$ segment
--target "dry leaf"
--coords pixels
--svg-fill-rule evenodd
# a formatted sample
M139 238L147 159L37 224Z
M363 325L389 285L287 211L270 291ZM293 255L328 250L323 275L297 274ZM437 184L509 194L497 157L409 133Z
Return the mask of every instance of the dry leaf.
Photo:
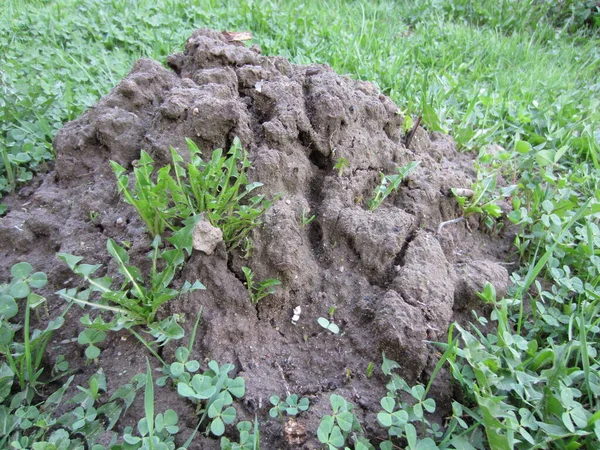
M222 31L222 35L230 42L239 42L249 40L253 39L252 38L252 33L250 32L238 32Z

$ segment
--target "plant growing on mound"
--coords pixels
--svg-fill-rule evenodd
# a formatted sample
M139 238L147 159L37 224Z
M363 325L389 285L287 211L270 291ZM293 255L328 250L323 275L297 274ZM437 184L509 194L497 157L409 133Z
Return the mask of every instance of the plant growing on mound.
M152 261L152 266L148 281L143 277L141 271L136 267L129 264L129 257L125 249L117 244L111 238L107 242L107 250L117 264L119 273L124 279L119 289L112 289L113 279L109 277L92 278L92 276L102 265L81 264L83 258L61 252L57 256L64 261L75 273L83 278L89 284L89 288L78 292L77 289L63 289L57 293L66 299L84 305L88 305L121 314L130 322L136 324L149 324L154 322L159 306L179 295L205 288L198 280L193 285L186 281L180 290L169 287L175 274L184 261L184 252L179 248L160 250L161 242L159 235L152 241L152 250L149 255ZM94 292L100 292L102 302L96 302L90 301L90 295Z
M265 199L264 195L249 197L250 193L263 184L257 182L249 183L246 176L247 169L251 167L246 151L242 149L240 140L236 137L226 157L221 149L215 149L209 161L202 161L200 150L192 140L186 139L190 155L190 163L184 164L183 158L171 147L172 164L159 169L154 180L154 161L145 151L141 152L140 159L133 171L135 179L133 190L129 188L129 178L125 168L111 160L111 165L116 176L119 190L123 195L126 202L134 206L153 236L160 235L167 229L177 231L186 219L204 213L212 225L222 230L224 241L230 249L240 246L253 228L260 224L259 218L273 203Z
M347 443L352 443L355 450L391 450L397 448L405 448L409 450L484 449L481 433L473 433L479 425L479 421L470 427L462 418L464 413L474 418L479 418L476 414L457 402L452 403L452 415L444 432L439 425L428 420L426 415L435 413L436 403L432 398L428 398L428 392L439 370L454 353L455 341L448 346L433 371L427 386L420 385L409 386L403 378L392 372L401 366L383 354L382 372L390 378L386 386L388 391L380 402L382 409L377 416L379 424L387 429L389 439L383 441L376 447L367 439L356 415L352 411L354 405L335 393L330 398L333 414L324 416L321 421L317 433L318 440L330 450L349 448Z
M335 334L339 334L340 329L338 325L336 324L331 320L324 317L319 317L317 321L320 326L329 331Z
M145 417L140 420L137 426L138 436L133 434L134 431L132 427L125 427L123 436L124 444L112 446L111 450L127 450L142 449L171 450L175 450L174 435L180 430L177 425L178 419L177 413L172 408L155 416L154 391L154 384L149 362L147 360L147 367L145 380L144 407Z
M175 359L172 363L163 365L163 371L164 375L157 380L158 386L164 386L170 378L179 395L188 399L196 405L196 413L201 416L196 428L196 432L208 417L210 423L206 426L208 435L209 430L214 436L222 436L225 430L225 425L233 423L237 414L235 409L232 405L234 397L241 398L245 393L245 381L242 377L231 378L227 375L235 367L231 364L220 365L212 359L208 364L208 369L201 373L199 361L190 359L191 354L201 316L201 311L196 319L187 347L178 347L175 352ZM194 437L195 431L188 441Z
M237 424L236 427L239 433L239 443L232 442L226 437L221 437L221 450L260 450L260 435L258 425L258 421L255 417L254 425L248 421L242 421ZM252 429L254 429L254 433L250 433Z
M500 188L497 187L497 180L502 174L502 170L506 170L506 165L510 160L515 158L515 154L503 150L496 153L491 153L483 150L479 155L475 165L477 170L477 179L472 185L470 190L453 188L452 191L463 211L463 217L472 214L481 214L483 221L488 228L493 228L496 219L502 216L502 211L498 202L511 196L517 189L517 185L512 185ZM523 141L517 141L516 146L517 152L526 152L531 150L531 146Z
M198 280L192 284L186 281L180 289L171 288L172 280L184 261L184 248L179 247L161 250L161 236L156 236L151 245L152 249L149 256L152 261L149 277L143 277L141 270L129 264L129 256L124 248L118 245L111 238L107 242L107 250L117 264L119 273L124 279L119 287L113 287L114 279L107 276L94 278L93 274L101 268L100 264L93 265L80 263L84 258L60 252L57 256L66 263L72 271L83 278L90 286L86 289L69 288L58 291L58 295L70 302L85 306L89 306L114 313L114 318L107 323L100 317L91 320L87 314L80 321L88 328L79 335L79 343L88 345L86 356L90 359L97 358L100 352L96 344L104 340L106 331L127 328L153 353L151 346L130 327L134 325L143 324L148 327L148 332L157 338L157 343L163 345L170 340L182 337L184 332L174 316L155 323L156 314L161 305L183 294L205 288ZM189 252L192 248L185 248Z
M330 395L330 401L333 413L322 418L317 431L317 436L319 441L324 444L331 450L344 447L347 439L351 438L356 443L355 449L363 449L373 448L364 438L362 428L357 418L352 412L354 405L346 401L342 396L335 394Z
M57 318L49 321L44 330L31 330L31 312L44 304L45 299L32 291L44 287L47 281L46 274L34 271L29 263L18 263L11 268L12 282L0 285L0 353L5 358L0 364L0 448L29 449L55 449L72 450L81 449L85 445L94 450L105 448L94 443L99 435L111 430L133 401L136 389L132 384L124 385L107 400L100 403L99 399L106 391L106 380L101 371L90 378L88 387L78 386L79 392L69 400L63 401L74 377L70 377L46 398L41 387L67 374L68 364L63 357L58 357L51 376L42 377L43 371L42 360L52 332L62 326L67 309ZM23 327L8 322L18 314L18 300L26 299ZM18 342L15 337L20 334L24 342Z
M250 268L246 267L241 267L246 279L246 285L253 305L255 305L263 298L276 292L276 287L281 285L281 281L277 279L266 279L260 282L254 282L254 275Z
M381 204L392 192L397 190L401 183L420 163L420 161L413 161L404 166L396 168L397 174L393 175L385 175L381 172L381 182L375 189L372 197L368 202L368 206L371 211L373 211L378 208Z
M43 288L47 282L46 274L42 272L33 272L32 266L26 262L16 263L11 268L12 282L0 285L0 354L5 358L0 367L2 375L2 385L0 389L0 398L7 396L16 376L21 391L25 391L28 402L32 399L43 371L41 364L44 353L53 331L61 327L68 308L58 317L49 321L45 329L31 329L31 311L35 310L45 303L46 299L31 290ZM8 321L18 315L19 307L17 301L25 300L24 323L21 327ZM21 331L23 342L15 342L15 335L16 331Z
M209 369L203 372L192 375L186 371L182 371L177 379L177 391L181 396L189 399L197 405L197 414L202 414L199 424L203 423L207 416L210 420L210 424L206 429L216 436L222 436L225 430L225 425L233 423L236 416L236 410L232 405L234 397L241 398L245 392L245 380L240 377L234 379L228 377L228 373L235 367L231 364L220 365L215 361L210 361L208 365Z
M337 171L339 178L343 175L344 170L349 166L349 163L347 159L343 157L339 157L341 158L338 158L336 163L333 168Z
M302 210L301 223L303 227L305 227L312 223L316 217L316 213L309 216L310 212L310 210L304 209Z
M283 411L290 416L294 416L298 414L302 411L306 411L309 407L309 400L305 398L298 399L298 394L292 394L287 396L285 400L280 399L280 397L276 395L270 396L270 403L274 406L270 409L269 414L272 418L279 417L283 423Z

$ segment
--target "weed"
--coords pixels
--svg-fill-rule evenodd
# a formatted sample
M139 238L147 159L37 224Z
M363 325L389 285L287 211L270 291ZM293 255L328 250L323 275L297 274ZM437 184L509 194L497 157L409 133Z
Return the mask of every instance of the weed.
M47 284L47 275L42 272L34 272L30 263L22 262L11 266L12 279L10 283L0 285L0 353L4 358L6 362L2 362L2 372L5 379L5 386L10 390L13 380L13 376L17 378L20 389L26 393L27 402L32 400L38 385L43 371L41 364L44 353L53 331L61 327L64 322L64 316L68 310L67 307L59 317L49 321L44 330L32 330L30 325L31 319L31 311L35 310L45 303L46 299L38 294L34 293L31 289L41 289ZM18 315L19 308L17 301L24 300L24 323L21 327L8 321ZM15 333L18 329L22 331L23 342L15 342Z
M246 279L246 285L253 305L255 305L262 299L268 295L274 294L276 291L276 287L282 285L279 279L266 279L260 282L255 282L253 272L247 267L241 267Z
M334 323L326 318L322 317L319 317L317 321L320 326L331 332L335 334L339 334L340 330L338 326Z
M237 424L236 427L239 433L239 443L233 443L226 437L221 437L221 450L260 450L260 435L258 425L258 421L255 417L254 425L248 421L242 421ZM250 433L253 429L254 433Z
M198 371L200 367L200 363L195 360L189 360L189 357L192 351L197 331L202 315L202 310L201 308L197 315L196 320L189 339L187 347L180 347L175 350L175 361L168 365L163 360L163 370L164 376L157 380L157 384L160 386L164 386L169 377L177 387L178 381L189 382L191 379L191 373L194 373Z
M207 426L207 434L209 430L214 436L221 436L225 430L225 425L233 423L236 417L236 409L231 406L234 398L242 398L245 392L245 381L242 377L229 378L228 374L235 367L229 363L221 366L215 361L209 361L207 370L200 372L200 363L196 360L189 360L197 330L201 317L201 313L199 313L189 340L187 347L178 347L175 352L175 359L172 363L163 365L163 376L156 381L159 386L164 386L170 378L179 395L188 399L196 405L196 413L201 416L197 428L208 418L210 422Z
M330 307L328 311L328 316L332 321L334 318L335 312L337 308L334 304L333 306Z
M333 415L325 415L321 420L317 432L318 440L323 444L327 445L329 449L342 448L350 435L356 437L358 433L362 434L362 429L357 418L352 412L353 404L347 401L342 397L333 393L330 397L330 401L333 411Z
M180 248L160 250L161 240L158 235L153 241L150 255L152 266L148 280L144 279L139 269L134 266L129 265L129 257L125 249L117 244L110 238L107 242L107 250L118 266L119 274L125 279L118 289L112 288L113 279L109 277L92 278L92 276L102 265L81 264L83 258L59 252L58 257L64 261L76 274L80 276L89 284L89 288L78 292L76 289L64 289L58 292L60 296L69 301L110 311L125 319L130 325L137 324L148 324L153 323L159 307L166 302L180 295L200 289L204 289L203 285L197 281L193 285L187 282L178 290L169 287L175 274L184 261L184 252ZM90 295L96 292L100 294L100 302L94 302ZM160 270L159 262L165 266Z
M133 190L128 189L129 178L124 167L111 160L111 165L116 175L119 191L123 193L125 201L134 206L147 226L152 236L162 235L166 229L176 231L180 229L180 224L188 219L204 213L212 225L221 229L225 243L231 250L245 243L251 230L260 224L259 217L273 204L261 195L248 198L248 195L263 184L257 182L249 183L246 176L247 169L251 166L246 153L242 148L239 139L235 138L231 148L225 157L221 148L214 150L211 160L204 162L201 158L201 152L193 141L187 139L191 162L184 166L184 159L171 147L172 166L168 165L158 170L154 181L154 162L146 152L142 151L140 158L133 172L135 180Z
M471 185L471 190L459 189L453 188L452 191L463 211L463 215L467 216L471 214L480 214L486 226L491 229L494 225L494 220L502 216L502 210L498 203L500 201L508 198L515 193L517 189L517 185L511 185L497 189L497 180L507 169L505 164L515 158L515 154L502 150L495 153L484 151L480 152L479 156L476 163L477 173L477 180ZM516 146L517 150L521 144L524 144L523 141L517 141Z
M397 190L401 183L420 163L413 161L404 166L396 168L397 174L393 175L385 175L381 172L381 180L380 185L375 188L373 196L368 202L368 206L371 211L373 211L378 208L381 204L392 192Z
M133 436L133 427L126 427L124 430L123 441L129 445L116 446L110 447L114 449L140 449L152 448L166 450L175 450L174 435L180 430L177 425L178 419L177 413L171 409L159 414L155 415L154 383L149 362L147 360L147 367L145 383L144 404L145 417L140 420L137 427L140 436Z
M334 166L334 169L337 170L339 178L343 175L344 170L349 166L349 163L347 159L343 157L339 157L341 158L338 158Z
M96 330L92 328L87 328L79 334L77 342L81 345L87 345L85 352L85 356L90 360L96 359L100 354L101 350L95 344L102 342L106 339L106 332L101 330Z
M234 397L241 398L245 392L245 381L240 377L233 379L226 375L235 367L230 364L219 366L217 362L211 360L208 364L209 370L192 375L184 370L191 370L183 364L183 372L176 372L180 376L176 379L177 385L177 391L181 396L189 399L197 405L197 414L202 414L199 424L203 423L206 418L210 418L210 424L207 428L213 435L220 436L224 433L226 424L232 424L237 414L235 408L231 406Z
M371 377L373 373L374 368L374 364L371 360L368 365L366 370L366 374L367 378L371 378Z
M315 214L308 216L309 213L310 215L310 210L303 209L302 211L302 215L301 222L303 227L305 227L312 223L316 216Z
M80 393L61 406L64 396L72 381L72 376L48 397L43 400L40 387L54 378L43 377L42 359L52 332L62 326L68 307L58 318L49 321L44 330L30 330L30 312L44 303L45 299L31 290L44 287L47 281L46 275L41 272L34 273L29 263L17 263L11 269L13 279L10 283L0 285L0 353L6 358L0 365L0 421L2 425L2 433L0 437L0 448L8 448L8 443L14 449L45 448L58 448L71 449L82 448L83 442L78 435L95 450L94 443L100 432L109 431L133 400L128 393L126 398L116 393L105 403L98 407L94 406L100 396L100 391L106 390L104 377L101 372L91 378L89 388L78 387ZM18 313L17 300L26 299L24 324L21 330L23 343L16 342L14 332L19 328L7 321ZM62 357L58 357L52 371L56 378L65 376L69 363ZM85 344L90 344L85 353L94 352L95 337L89 333L83 333ZM118 399L125 399L125 407L119 405ZM56 414L59 407L64 412L60 417ZM65 409L66 405L78 405L71 409Z
M276 395L271 396L269 400L273 407L269 411L270 416L274 418L279 417L283 423L283 412L290 416L295 416L302 411L306 411L309 407L309 400L306 398L299 399L297 394L292 394L287 396L285 400L280 399L280 397Z
M26 392L14 392L8 402L1 398L0 413L3 426L3 433L0 437L0 447L7 448L6 444L10 443L11 448L20 449L40 448L74 450L81 448L85 445L93 450L99 450L104 447L95 443L102 433L106 439L112 435L111 443L115 444L117 437L112 429L133 402L137 391L143 383L136 377L129 383L122 386L110 396L108 400L100 403L100 398L106 394L106 379L101 371L90 377L88 387L77 386L79 393L64 402L65 395L73 380L72 376L46 399L38 403L28 400ZM60 409L62 414L58 415Z

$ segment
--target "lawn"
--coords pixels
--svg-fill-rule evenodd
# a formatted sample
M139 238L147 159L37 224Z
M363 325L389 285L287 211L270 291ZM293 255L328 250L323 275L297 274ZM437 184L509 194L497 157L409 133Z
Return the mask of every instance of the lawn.
M196 1L165 0L130 2L91 0L28 1L4 0L0 20L0 195L10 195L52 167L55 153L51 143L58 130L97 102L127 74L136 60L143 57L165 62L167 55L180 50L193 30L202 27L234 31L250 31L265 55L281 55L296 64L328 63L337 73L372 82L415 122L419 116L426 131L449 133L463 151L474 151L477 174L472 197L456 195L466 214L479 215L493 234L510 225L518 229L513 251L519 262L506 297L497 299L491 284L480 295L494 310L489 318L473 318L473 322L493 322L495 333L485 335L476 328L450 327L448 341L440 345L443 362L466 394L453 407L453 418L444 432L421 433L432 426L423 418L424 393L408 389L413 397L408 421L400 418L394 445L412 449L449 448L597 448L600 444L600 363L597 356L600 333L600 81L600 8L592 1L511 0L471 2L464 0L387 1ZM42 404L29 388L38 381L34 349L29 349L27 332L0 336L0 378L9 388L0 389L0 429L13 432L7 446L30 449L28 441L17 442L21 436L36 436L40 449L69 448L68 434L77 430L77 420L95 420L80 415L57 432L50 423L35 422L43 408L28 417L18 404ZM0 323L6 328L13 306L9 299L45 285L42 275L32 277L27 266L18 266L2 288ZM154 418L153 391L145 387L146 415ZM479 430L481 441L467 443L466 436ZM369 447L344 435L346 445ZM511 204L510 212L501 213L499 202ZM511 189L495 186L500 175ZM129 434L130 449L142 444ZM257 440L248 439L246 448L256 448ZM254 425L243 432L258 437ZM395 408L381 400L386 414ZM97 398L97 388L83 399ZM141 374L141 387L151 375ZM333 442L325 440L331 448L344 447ZM29 307L23 325L29 327ZM18 368L30 375L18 378ZM46 438L57 446L41 445ZM23 348L12 345L23 338ZM0 214L8 208L0 203ZM84 344L93 344L93 335Z

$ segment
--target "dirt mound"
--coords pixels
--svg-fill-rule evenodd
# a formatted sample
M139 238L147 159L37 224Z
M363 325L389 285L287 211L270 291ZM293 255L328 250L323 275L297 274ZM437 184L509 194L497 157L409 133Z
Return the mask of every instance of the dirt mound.
M438 224L462 214L450 192L451 187L470 187L473 174L469 157L458 153L451 137L418 129L409 149L404 144L403 117L396 105L370 84L338 75L326 65L296 66L282 58L261 56L259 50L229 41L220 33L199 29L187 40L185 52L168 57L169 70L153 60L142 59L108 96L58 133L54 143L57 153L55 170L11 199L11 212L0 221L0 266L5 279L10 265L24 259L50 276L49 292L80 281L54 256L57 251L85 256L85 262L108 264L107 271L115 270L106 253L106 239L131 242L130 256L134 262L144 260L151 241L134 209L121 200L108 160L114 160L130 169L143 148L159 163L168 163L170 145L186 156L185 137L192 138L207 156L215 147L228 148L236 135L248 151L253 165L248 178L265 183L261 191L269 197L281 194L253 236L253 252L247 260L237 249L229 253L222 244L213 255L193 254L180 278L201 281L208 288L168 304L159 315L186 314L188 330L201 305L204 312L193 357L234 363L248 390L237 410L241 418L260 417L265 449L286 446L280 422L268 419L268 396L290 392L311 398L311 408L298 419L306 425L308 446L322 416L329 410L329 395L336 392L357 405L357 414L369 431L375 429L379 400L385 393L384 378L376 371L371 379L364 374L370 361L379 367L382 351L402 365L401 373L409 382L426 381L439 355L426 341L444 340L448 326L477 306L476 292L489 280L502 295L508 283L507 272L499 262L505 257L506 243L460 224L450 225L437 237ZM99 361L114 389L144 368L146 353L132 339L110 336ZM411 161L421 161L397 191L372 213L365 205L380 181L380 172L391 174ZM243 283L242 265L251 267L257 279L278 278L283 282L279 290L253 307ZM69 353L89 374L77 343L63 343L79 334L77 319L55 336L52 354ZM184 427L194 428L196 420L176 393L162 388L160 408L177 405ZM331 314L341 331L337 336L318 325L317 319ZM448 378L440 377L437 392L441 405L449 399ZM50 293L50 309L55 312L65 307L62 301ZM317 216L308 226L302 223L303 210ZM302 307L300 321L292 325L293 308ZM334 166L343 157L348 163L341 173ZM197 448L212 448L206 441Z

